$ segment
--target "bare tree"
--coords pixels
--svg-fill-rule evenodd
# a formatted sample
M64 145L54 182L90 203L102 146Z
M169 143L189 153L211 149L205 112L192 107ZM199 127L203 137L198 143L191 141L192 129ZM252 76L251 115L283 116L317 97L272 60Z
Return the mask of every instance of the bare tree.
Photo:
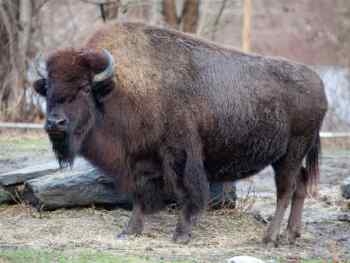
M251 26L252 6L252 1L250 0L244 0L244 8L243 19L242 38L242 50L245 52L250 52L251 46Z
M106 21L118 18L119 10L121 4L121 0L81 0L81 1L86 3L95 5L99 7L102 19L104 20L102 21Z
M176 1L174 0L163 0L162 5L162 12L165 22L171 27L175 29L178 29L178 19L176 9Z
M163 0L162 5L162 12L165 22L171 27L186 32L195 33L197 30L199 18L199 8L200 0L186 0L184 1L182 10L180 15L177 15L177 5L178 1L174 0Z
M197 31L199 16L199 1L197 0L188 0L186 1L185 1L182 13L182 30L185 32L189 32L194 33Z
M213 40L215 40L216 36L216 32L218 31L220 20L224 11L226 7L226 5L228 1L229 0L222 0L220 8L218 13L215 19L212 31L211 38Z
M2 55L1 64L3 74L1 76L1 84L2 84L0 93L1 107L2 114L6 117L10 116L13 117L18 110L21 115L21 101L23 100L24 94L23 86L25 83L24 71L26 62L26 55L28 47L28 43L30 36L31 10L32 10L30 1L15 1L0 1L0 16L2 27L1 34L2 36L0 46Z
M34 117L35 109L31 103L29 94L30 92L27 76L29 62L28 58L32 52L32 35L35 29L33 27L33 21L38 11L48 0L35 1L31 0L0 0L0 51L2 55L0 58L0 118L5 119L22 120Z
M100 5L101 16L104 21L115 19L118 17L120 4L120 0L116 0L114 1L105 3Z

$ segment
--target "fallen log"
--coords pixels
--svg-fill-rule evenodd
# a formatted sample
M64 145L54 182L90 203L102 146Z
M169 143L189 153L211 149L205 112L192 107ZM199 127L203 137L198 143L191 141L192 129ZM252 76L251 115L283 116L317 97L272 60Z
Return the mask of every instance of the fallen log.
M100 172L96 168L88 167L84 170L67 170L30 180L25 183L23 194L23 199L28 203L40 210L51 210L59 208L67 208L79 206L87 206L96 205L112 207L116 206L130 208L132 207L132 199L131 194L125 193L118 191L113 177L107 176ZM234 185L229 194L224 189L223 184L218 183L211 186L211 198L210 207L217 208L230 202L232 207L236 198Z
M12 185L21 184L28 180L52 173L58 170L60 168L59 167L56 161L50 161L50 162L43 164L36 165L13 171L1 174L0 175L0 185L4 187L7 187Z
M77 159L72 169L68 168L60 170L56 161L49 162L45 164L37 165L14 171L0 175L0 185L3 185L4 190L1 199L5 203L11 195L17 197L16 202L23 201L34 206L38 209L51 210L59 208L66 208L80 206L98 205L111 207L115 206L131 208L132 200L131 194L125 193L117 189L118 184L113 177L107 176L82 159ZM211 190L210 207L215 208L220 208L220 206L229 204L232 207L236 198L235 193L235 187L232 183L229 188L222 183L216 183L211 185Z
M53 174L48 175L27 181L25 184L23 196L25 200L38 209L50 210L60 208L66 208L78 206L103 205L104 206L114 206L131 207L131 195L127 193L118 192L116 188L116 184L113 178L105 175L98 170L88 165L71 170L66 169Z

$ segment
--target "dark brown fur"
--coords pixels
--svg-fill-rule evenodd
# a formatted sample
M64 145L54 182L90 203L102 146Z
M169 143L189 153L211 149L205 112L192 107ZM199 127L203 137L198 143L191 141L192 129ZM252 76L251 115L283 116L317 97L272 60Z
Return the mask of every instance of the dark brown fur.
M177 241L187 242L190 238L192 221L206 206L208 195L208 181L235 180L253 175L270 164L276 172L277 200L276 214L265 236L265 242L276 242L284 212L291 200L293 208L288 227L292 242L300 229L302 204L305 197L297 191L306 187L305 182L315 182L318 175L319 130L327 108L327 104L322 81L313 71L303 65L281 59L246 54L192 37L182 33L134 23L110 24L91 37L86 46L79 50L60 50L51 55L47 62L49 75L46 92L49 117L53 114L65 116L70 121L66 132L72 137L69 152L80 154L107 173L124 178L135 193L134 213L123 234L140 234L143 226L143 215L149 203L153 204L161 198L162 192L167 193L172 189L183 204L183 209L173 237ZM91 80L93 75L106 67L106 61L99 51L103 48L109 50L116 60L115 77L94 86ZM308 180L300 180L300 170L305 156ZM161 208L157 204L152 211ZM37 83L37 90L42 91ZM152 197L146 195L154 193Z

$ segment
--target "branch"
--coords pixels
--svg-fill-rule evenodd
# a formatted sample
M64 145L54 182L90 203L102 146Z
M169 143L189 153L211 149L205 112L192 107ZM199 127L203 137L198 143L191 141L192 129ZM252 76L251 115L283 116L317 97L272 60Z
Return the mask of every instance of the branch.
M90 4L98 5L109 4L117 2L114 0L80 0L80 1Z
M211 39L214 40L215 40L215 33L217 32L220 20L222 16L223 12L226 7L227 2L228 2L227 0L223 0L221 3L220 9L218 14L214 22L212 32Z
M34 16L35 16L40 12L41 8L47 4L50 0L43 0L39 5L35 7L35 3L33 3L35 8L32 13L33 15Z

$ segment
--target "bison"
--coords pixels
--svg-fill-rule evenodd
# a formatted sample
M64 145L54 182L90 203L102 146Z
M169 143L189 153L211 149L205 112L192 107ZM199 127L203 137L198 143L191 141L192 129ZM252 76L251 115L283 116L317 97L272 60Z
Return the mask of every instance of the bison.
M72 163L76 155L81 155L106 173L120 178L134 195L133 215L121 234L140 234L143 228L144 214L159 209L158 202L163 193L174 192L182 207L173 237L174 241L187 243L190 239L193 221L207 205L209 182L232 181L251 176L270 165L274 168L277 193L276 211L263 239L266 243L277 244L282 218L290 202L291 208L287 229L289 239L292 243L300 235L303 204L309 189L315 189L319 177L318 158L320 150L319 131L328 106L323 84L317 74L304 65L282 59L244 53L176 31L135 23L113 23L98 29L82 47L58 50L48 56L44 67L39 68L41 78L34 82L34 89L47 99L47 115L45 127L59 163L63 166Z

